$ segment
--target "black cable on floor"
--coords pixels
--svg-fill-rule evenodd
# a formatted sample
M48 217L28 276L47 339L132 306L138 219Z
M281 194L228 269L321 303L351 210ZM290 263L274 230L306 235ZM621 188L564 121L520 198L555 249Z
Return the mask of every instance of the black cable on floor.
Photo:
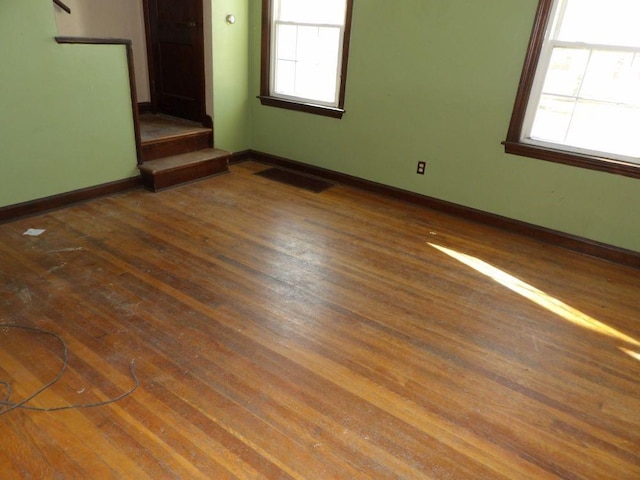
M21 409L44 412L49 412L73 409L98 407L110 404L118 401L132 394L139 386L139 380L136 375L134 370L135 360L130 361L130 372L135 384L131 389L114 398L105 401L83 404L77 404L55 407L33 407L26 405L29 402L59 381L67 367L68 363L68 348L66 343L62 337L55 333L36 327L13 324L0 324L0 328L8 328L19 329L47 335L56 338L61 345L63 350L63 363L55 378L21 401L17 403L11 402L12 388L10 383L6 381L0 380L0 386L3 386L7 391L4 400L0 400L0 415L5 414L15 409Z

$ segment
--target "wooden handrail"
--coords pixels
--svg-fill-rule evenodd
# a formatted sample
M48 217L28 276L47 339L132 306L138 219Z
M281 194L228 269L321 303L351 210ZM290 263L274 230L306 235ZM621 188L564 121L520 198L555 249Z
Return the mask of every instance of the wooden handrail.
M71 9L65 4L60 0L53 0L53 3L65 11L70 14L71 13Z

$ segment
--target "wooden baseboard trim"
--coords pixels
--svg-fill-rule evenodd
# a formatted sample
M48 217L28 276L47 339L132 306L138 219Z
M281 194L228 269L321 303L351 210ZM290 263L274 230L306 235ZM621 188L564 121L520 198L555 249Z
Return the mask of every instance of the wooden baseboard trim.
M229 165L238 164L249 160L252 158L253 152L250 150L244 150L242 151L234 152L230 154L229 161Z
M0 208L0 222L6 222L60 208L84 201L119 192L135 188L141 186L141 177L133 177L96 186L90 187L52 196L21 203L7 206Z
M389 197L401 200L494 227L558 246L570 250L620 264L640 269L640 253L539 226L487 212L389 186L330 170L261 152L251 150L248 155L251 159L267 164L281 167L327 179L332 181Z

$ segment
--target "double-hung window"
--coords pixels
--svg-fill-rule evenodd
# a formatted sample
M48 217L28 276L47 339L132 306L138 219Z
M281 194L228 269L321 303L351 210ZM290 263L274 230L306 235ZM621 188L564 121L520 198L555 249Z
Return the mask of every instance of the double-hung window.
M632 176L640 176L640 0L541 0L538 11L509 132L505 145L508 152Z
M264 104L338 117L342 116L344 105L345 84L352 5L353 0L263 0L262 63L260 100Z

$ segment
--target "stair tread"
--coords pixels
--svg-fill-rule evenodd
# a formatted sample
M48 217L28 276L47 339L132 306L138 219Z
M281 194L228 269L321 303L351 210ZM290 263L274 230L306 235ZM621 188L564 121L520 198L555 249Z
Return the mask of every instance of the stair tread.
M166 171L185 167L210 160L229 156L231 152L215 148L207 148L191 152L174 155L145 162L139 166L140 170L153 174L162 171Z
M160 135L150 138L144 138L140 141L142 145L151 145L159 143L167 142L186 137L192 136L205 135L209 135L212 131L212 129L204 127L196 127L176 133L171 133Z
M208 133L212 130L204 126L200 123L163 114L157 114L147 113L140 115L140 128L141 140L143 144L153 143L169 139L183 135L192 135L196 133Z

